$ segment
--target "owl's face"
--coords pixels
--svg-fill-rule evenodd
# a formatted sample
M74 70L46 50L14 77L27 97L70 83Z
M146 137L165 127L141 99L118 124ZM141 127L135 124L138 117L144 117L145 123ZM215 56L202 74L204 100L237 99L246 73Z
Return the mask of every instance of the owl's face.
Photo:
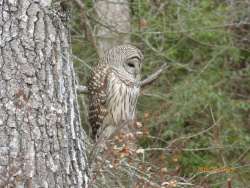
M119 72L119 74L123 75L124 76L129 77L137 81L141 80L140 79L140 74L143 61L143 56L140 50L137 48L131 45L121 45L119 46L114 47L116 48L112 48L106 52L105 56L106 62L107 63L115 70Z
M134 78L137 80L141 79L140 78L141 67L142 63L140 59L137 57L134 57L130 58L125 61L124 60L123 66L124 70Z

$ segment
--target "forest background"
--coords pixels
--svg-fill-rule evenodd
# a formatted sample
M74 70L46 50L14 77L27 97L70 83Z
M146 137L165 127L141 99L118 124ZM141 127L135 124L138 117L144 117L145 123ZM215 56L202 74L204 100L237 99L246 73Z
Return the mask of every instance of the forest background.
M196 186L207 187L249 187L250 183L250 1L244 0L129 0L129 9L131 29L129 35L131 43L141 49L145 57L142 73L144 78L166 62L169 67L162 74L159 79L143 90L137 106L137 120L143 134L137 141L139 158L143 156L144 166L139 167L147 175L151 175L148 180L153 179L163 186L167 176L169 180L174 177L180 177ZM95 2L90 0L81 1L77 0L70 2L70 10L71 14L70 23L71 27L74 65L79 84L85 85L91 68L98 60L98 51L93 41L97 39L96 30L101 24L96 14ZM88 134L89 128L87 120L86 98L85 94L79 94L82 123ZM172 186L184 187L185 183L181 184L172 181Z

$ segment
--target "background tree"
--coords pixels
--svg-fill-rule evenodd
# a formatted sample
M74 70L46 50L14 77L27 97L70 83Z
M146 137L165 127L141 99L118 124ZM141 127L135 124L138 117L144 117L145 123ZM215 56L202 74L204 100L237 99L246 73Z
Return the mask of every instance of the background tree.
M68 17L61 11L59 6L52 5L50 0L37 1L23 0L18 1L0 0L0 77L0 187L87 187L88 177L88 165L86 157L86 145L87 139L80 125L80 121L77 100L75 82L75 76L70 56L71 55L70 36L67 27L63 20Z
M97 42L97 47L98 53L102 56L104 52L112 47L117 45L129 43L130 41L131 24L129 4L128 0L117 0L109 1L97 0L94 4L94 8L96 13L96 17L95 18L98 22L100 24L96 24L95 31L96 31L95 35Z

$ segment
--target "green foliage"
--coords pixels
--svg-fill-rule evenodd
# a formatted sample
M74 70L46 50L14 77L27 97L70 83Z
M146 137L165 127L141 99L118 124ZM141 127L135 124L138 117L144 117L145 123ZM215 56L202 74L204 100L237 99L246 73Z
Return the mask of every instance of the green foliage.
M244 93L244 97L236 97L238 91L232 91L234 79L241 71L245 71L244 75L249 77L249 65L239 69L232 67L243 64L249 63L249 49L242 49L238 48L233 36L235 34L228 30L226 26L230 19L229 13L233 10L225 3L221 3L213 1L194 1L193 5L190 1L184 1L180 4L174 1L166 3L165 9L158 13L158 16L154 16L152 5L147 1L138 1L132 6L138 9L138 19L144 18L148 23L148 27L136 34L135 39L139 42L143 41L146 57L145 74L149 74L153 67L161 62L167 62L172 65L171 70L165 73L159 81L146 91L151 93L152 100L147 96L143 96L139 102L140 118L145 121L145 126L149 127L152 135L159 136L167 141L195 134L216 124L220 129L219 133L214 133L213 129L197 137L190 139L184 139L177 145L186 144L178 149L181 153L180 164L183 170L183 175L187 176L196 171L200 167L208 166L213 167L226 165L221 162L220 153L225 158L227 165L231 165L236 166L241 164L232 164L240 155L240 154L249 148L249 119L249 97L250 76L248 79L238 78L237 86ZM224 148L220 151L215 149L202 151L181 151L182 149L209 148L216 148L217 144ZM143 145L149 147L159 147L163 143L148 141L149 145L144 140ZM142 114L146 111L153 115L146 121ZM249 181L247 173L241 175ZM155 113L155 111L160 112L156 118ZM214 176L211 176L211 181L214 181ZM222 177L215 181L222 181Z

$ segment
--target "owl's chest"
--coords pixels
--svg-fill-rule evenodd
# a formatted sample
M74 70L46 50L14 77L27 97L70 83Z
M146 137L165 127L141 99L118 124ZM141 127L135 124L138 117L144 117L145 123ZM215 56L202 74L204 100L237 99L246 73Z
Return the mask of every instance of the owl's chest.
M130 85L125 84L124 82L118 79L116 79L118 78L114 76L110 78L107 93L108 97L107 104L107 108L108 112L106 120L107 123L111 123L117 125L118 125L126 121L132 120L134 119L137 100L139 95L140 89L136 86L132 84Z

